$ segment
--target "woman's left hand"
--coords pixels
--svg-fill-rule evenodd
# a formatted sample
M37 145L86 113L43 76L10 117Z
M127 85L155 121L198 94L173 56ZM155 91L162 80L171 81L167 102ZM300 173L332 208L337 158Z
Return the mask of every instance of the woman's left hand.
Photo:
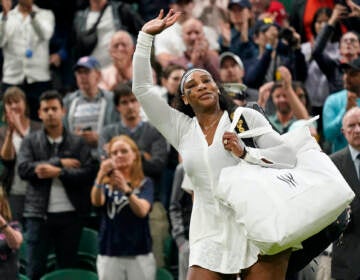
M169 27L174 24L177 20L181 13L177 12L174 12L171 8L164 18L164 10L161 10L158 16L158 17L147 22L143 25L142 30L143 32L151 35L155 35L160 33L165 29Z
M240 157L242 156L244 152L244 148L241 144L239 139L238 138L236 133L232 132L225 132L222 139L223 139L223 144L225 149L233 153L235 156Z

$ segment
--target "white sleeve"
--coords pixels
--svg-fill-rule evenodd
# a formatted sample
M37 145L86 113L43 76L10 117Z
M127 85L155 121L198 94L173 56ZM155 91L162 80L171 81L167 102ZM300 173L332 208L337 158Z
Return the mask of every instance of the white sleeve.
M155 126L164 136L175 149L178 149L180 138L189 130L189 126L194 124L191 118L169 106L165 100L158 94L157 88L153 83L152 73L150 61L152 43L153 41L153 36L140 31L137 41L136 48L133 59L133 84L132 88L135 95L141 104L151 124Z

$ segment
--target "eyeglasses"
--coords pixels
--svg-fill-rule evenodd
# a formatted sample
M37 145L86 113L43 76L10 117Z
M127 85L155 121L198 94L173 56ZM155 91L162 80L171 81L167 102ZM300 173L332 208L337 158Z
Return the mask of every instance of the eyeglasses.
M354 44L359 42L359 40L355 38L345 38L341 39L342 44L343 43L350 44Z

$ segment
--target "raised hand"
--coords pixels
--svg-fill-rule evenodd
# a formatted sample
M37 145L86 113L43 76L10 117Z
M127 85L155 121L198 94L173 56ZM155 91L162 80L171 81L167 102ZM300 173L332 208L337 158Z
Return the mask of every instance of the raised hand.
M162 9L159 14L156 18L149 21L144 24L141 30L145 33L152 35L155 35L160 33L167 28L173 25L177 20L181 14L180 12L174 12L174 10L170 9L166 16L164 18L164 10Z
M12 6L12 1L10 0L1 0L2 9L5 16L7 15L10 10Z
M360 6L356 4L352 1L350 0L346 0L347 5L350 7L351 11L351 14L350 12L349 17L360 17Z

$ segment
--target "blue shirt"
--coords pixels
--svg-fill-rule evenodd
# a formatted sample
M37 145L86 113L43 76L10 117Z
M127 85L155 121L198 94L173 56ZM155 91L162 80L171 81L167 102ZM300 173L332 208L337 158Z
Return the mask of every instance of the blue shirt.
M150 232L148 215L144 218L140 218L134 214L130 207L128 199L122 192L117 190L112 191L107 184L104 189L104 193L106 198L106 203L102 208L100 229L99 230L99 254L109 256L134 256L151 252L152 248L152 242ZM147 200L151 205L153 202L153 183L151 179L146 177L143 181L140 188L136 188L134 192L138 197Z
M323 131L325 139L331 143L331 154L347 146L347 141L341 131L342 125L342 120L346 112L347 98L347 90L345 89L338 92L331 94L326 100L324 104L323 111ZM360 98L357 98L357 105L360 106Z

